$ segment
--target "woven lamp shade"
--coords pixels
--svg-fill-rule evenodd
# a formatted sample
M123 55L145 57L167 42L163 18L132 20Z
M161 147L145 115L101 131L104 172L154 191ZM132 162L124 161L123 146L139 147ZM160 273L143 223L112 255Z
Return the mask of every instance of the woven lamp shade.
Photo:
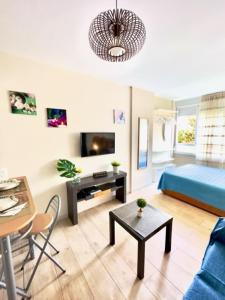
M89 33L89 42L92 49L94 53L102 59L107 61L116 62L120 62L128 60L140 51L145 41L146 36L146 32L144 24L141 20L136 14L131 11L123 9L114 9L112 10L108 10L101 13L94 19L90 26Z

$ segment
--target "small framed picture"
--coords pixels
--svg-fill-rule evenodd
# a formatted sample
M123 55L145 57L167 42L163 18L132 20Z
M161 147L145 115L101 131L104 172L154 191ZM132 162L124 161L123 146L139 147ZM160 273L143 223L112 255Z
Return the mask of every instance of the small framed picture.
M51 108L47 108L47 121L48 127L55 127L59 128L62 127L66 127L67 125L67 114L65 109L59 109Z
M15 114L33 115L37 115L36 106L36 100L34 94L21 92L13 91L9 91L9 99L11 108L11 112Z
M121 110L116 110L115 108L113 112L114 114L114 124L125 124L125 112Z

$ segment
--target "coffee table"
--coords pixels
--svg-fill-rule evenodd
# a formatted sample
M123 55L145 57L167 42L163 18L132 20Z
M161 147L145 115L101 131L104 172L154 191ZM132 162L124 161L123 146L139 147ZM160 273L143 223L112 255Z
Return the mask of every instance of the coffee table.
M165 252L166 253L170 252L171 250L172 226L173 218L167 214L157 209L150 205L148 205L144 208L144 212L142 217L137 217L137 213L138 207L135 201L109 212L110 241L110 245L115 245L115 221L118 223L129 233L138 241L137 273L137 277L141 280L144 276L145 254L145 242L154 235L166 226Z

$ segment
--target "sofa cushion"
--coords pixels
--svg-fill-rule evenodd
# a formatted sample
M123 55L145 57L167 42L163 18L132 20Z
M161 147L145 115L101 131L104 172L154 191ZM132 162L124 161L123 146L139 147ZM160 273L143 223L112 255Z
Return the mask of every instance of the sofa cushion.
M225 285L225 245L220 242L216 241L214 243L207 248L207 251L203 260L202 266L202 270L205 270L213 276L219 281L223 284Z
M209 243L206 249L201 268L200 272L195 276L193 281L191 285L185 295L183 299L188 300L220 300L225 299L225 218L219 218L211 234Z
M211 234L209 245L213 243L215 241L219 241L225 245L225 218L219 218Z
M225 298L225 286L219 281L206 271L201 271L196 275L195 275L194 279L191 285L186 293L183 298L183 300L224 300Z

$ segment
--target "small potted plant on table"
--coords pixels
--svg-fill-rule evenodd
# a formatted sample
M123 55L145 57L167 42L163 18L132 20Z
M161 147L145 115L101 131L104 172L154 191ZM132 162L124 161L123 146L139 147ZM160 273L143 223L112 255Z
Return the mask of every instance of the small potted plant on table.
M76 167L71 161L64 159L59 159L57 162L57 170L62 173L60 175L61 177L72 178L73 178L72 182L76 183L80 182L80 177L78 176L82 171L81 169Z
M136 202L138 207L139 207L137 214L138 217L142 217L143 213L143 210L146 205L147 205L147 201L145 199L141 198L138 198Z
M114 161L110 164L113 166L113 172L117 174L119 173L119 166L121 165L118 161Z

